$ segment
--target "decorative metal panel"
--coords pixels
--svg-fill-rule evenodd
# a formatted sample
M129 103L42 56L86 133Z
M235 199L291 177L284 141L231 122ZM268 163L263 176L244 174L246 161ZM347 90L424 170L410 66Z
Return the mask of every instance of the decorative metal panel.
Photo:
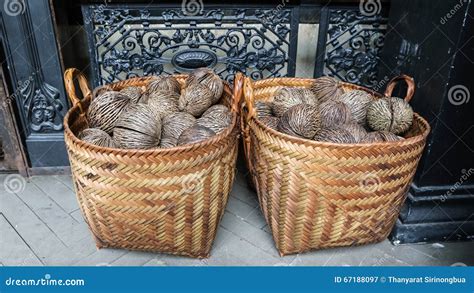
M88 34L96 85L108 83L136 76L163 74L171 74L187 72L195 68L206 66L212 68L225 79L231 81L238 70L255 79L294 75L295 65L297 25L298 21L297 7L289 6L276 11L274 7L262 8L215 8L207 6L195 15L189 15L180 7L164 7L160 5L145 6L95 5L84 5L83 10L84 20Z
M35 32L43 32L36 28L32 18L33 12L29 5L24 5L18 15L11 15L7 9L2 16L6 26L11 26L17 24L22 34L8 36L3 32L4 37L8 37L7 46L13 47L14 53L7 48L8 55L7 58L18 57L14 61L21 64L10 66L18 70L14 72L13 78L17 80L15 85L15 90L10 98L16 101L21 113L27 133L45 133L58 131L62 131L63 127L63 119L66 109L61 90L49 83L45 77L45 66L58 55L49 55L47 61L45 56L41 56ZM25 54L18 54L20 45ZM53 41L48 39L42 41ZM49 54L54 53L50 51Z
M64 88L64 84L62 76L63 72L55 30L54 19L51 14L50 0L25 0L23 1L5 1L15 5L0 5L1 15L0 19L1 23L0 30L8 73L7 77L10 87L8 100L15 110L19 132L24 143L30 167L36 168L68 165L68 160L63 139L63 119L68 107L68 103Z
M379 60L379 55L384 43L385 34L387 30L387 23L388 19L384 14L366 15L358 9L323 9L320 31L320 40L324 45L317 48L323 52L318 52L320 58L315 71L316 75L327 75L336 77L342 80L372 88L377 87L377 68Z

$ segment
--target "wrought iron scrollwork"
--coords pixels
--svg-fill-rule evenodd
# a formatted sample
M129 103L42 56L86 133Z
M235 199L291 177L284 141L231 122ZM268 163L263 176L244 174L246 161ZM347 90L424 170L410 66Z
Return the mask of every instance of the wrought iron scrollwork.
M211 67L226 80L232 80L235 73L241 71L254 78L274 77L292 75L293 65L289 52L296 49L295 38L290 37L298 30L292 24L293 8L289 7L276 11L273 7L257 9L251 8L228 8L204 10L197 15L186 15L180 7L163 9L158 6L129 8L118 5L84 5L83 11L91 49L95 56L93 63L97 85L142 75L171 74L188 71L201 66Z
M372 16L363 15L359 10L330 10L327 34L326 50L324 62L324 74L338 77L339 79L358 84L372 88L377 85L377 67L379 60L379 55L384 43L384 39L387 27L387 18L379 14Z

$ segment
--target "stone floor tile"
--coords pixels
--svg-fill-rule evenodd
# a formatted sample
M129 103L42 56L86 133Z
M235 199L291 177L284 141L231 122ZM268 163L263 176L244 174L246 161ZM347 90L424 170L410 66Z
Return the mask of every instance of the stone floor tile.
M60 240L68 246L89 234L87 226L83 221L79 222L68 213L34 184L26 184L25 189L22 191L17 193L18 198L26 204L54 233Z
M84 219L80 209L78 207L78 209L70 213L70 216L74 218L76 221L80 223L80 222L84 222Z
M61 182L57 180L54 176L35 176L31 178L31 182L32 182L42 190L48 196L58 204L68 213L75 211L78 207L78 203L76 199L75 194L72 190Z
M113 266L141 266L156 258L158 254L156 253L147 252L135 251L129 251L129 252L117 259L110 264Z
M54 255L56 252L61 250L66 247L66 244L60 240L57 236L26 204L20 200L16 194L8 193L4 191L0 191L0 204L1 212L4 216L25 242L38 257L42 261Z
M100 249L82 259L74 264L76 266L112 266L112 263L127 253L129 251L122 249L118 249L106 248L104 249Z
M271 234L264 231L255 227L234 215L230 213L226 213L223 218L221 224L224 228L238 236L246 240L262 250L269 252L273 255L277 255L277 252Z
M289 265L294 266L340 266L357 265L378 266L411 265L474 265L474 242L393 245L387 240L380 243L360 246L317 250L288 256L280 257L276 248L269 229L260 210L255 192L249 189L244 172L237 172L235 181L226 211L219 227L210 257L206 259L197 259L185 257L145 252L135 252L118 249L97 249L94 240L83 219L76 201L69 176L37 176L24 181L24 189L14 194L7 192L3 184L6 175L0 175L0 236L0 266L9 265L93 265L104 266L133 265L156 266L210 266L219 265L232 266L251 265L260 266L264 265L273 266Z
M53 177L65 185L70 189L73 191L74 191L74 186L71 175L56 175Z
M0 214L0 262L5 266L42 266L43 264L40 260L28 246L14 228L10 224L2 214Z
M286 263L277 257L273 256L250 243L234 234L231 234L226 245L221 246L213 251L211 257L205 260L207 265L218 266L239 266L243 265L256 266L267 266L288 265Z
M245 186L244 186L240 184L234 184L232 189L231 191L231 195L253 207L257 207L259 205L257 195L252 191Z

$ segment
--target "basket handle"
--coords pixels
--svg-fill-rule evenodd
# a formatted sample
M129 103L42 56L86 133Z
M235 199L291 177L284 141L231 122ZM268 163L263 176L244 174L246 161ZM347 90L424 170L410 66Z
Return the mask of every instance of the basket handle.
M76 91L74 83L75 79L77 79L83 96L86 100L91 97L91 91L88 85L88 81L84 75L81 71L75 68L69 68L65 71L64 76L65 88L68 96L72 104L79 107L81 114L84 114L84 110L80 98L76 95Z
M244 102L242 103L241 120L241 129L243 133L243 140L244 152L247 159L247 166L250 172L253 173L253 163L250 158L250 151L251 147L250 134L249 122L256 114L253 104L254 99L253 86L252 82L249 77L245 77L243 85L243 92Z
M396 85L399 81L404 81L407 85L407 91L406 95L404 99L406 102L410 102L414 94L415 90L415 83L413 78L409 76L402 74L391 79L386 88L384 95L388 97L392 96L392 93Z
M233 88L233 102L231 106L231 111L235 113L239 113L239 107L242 95L242 90L243 86L244 78L243 74L241 72L237 72L235 75L234 79Z
M252 80L248 77L245 77L244 82L243 89L243 93L245 105L244 105L247 109L247 114L245 118L248 123L252 118L256 116L256 111L254 108L254 99L253 84Z

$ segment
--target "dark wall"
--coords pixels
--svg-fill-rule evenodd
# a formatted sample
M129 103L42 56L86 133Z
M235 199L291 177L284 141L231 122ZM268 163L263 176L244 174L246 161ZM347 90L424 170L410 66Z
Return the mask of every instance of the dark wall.
M391 6L389 26L384 49L382 53L382 64L379 75L380 79L402 73L413 76L417 85L412 104L415 110L428 120L432 129L409 196L393 234L393 239L403 242L413 242L439 239L443 240L465 239L474 234L474 199L473 195L474 187L474 112L474 102L469 100L474 90L474 76L471 72L474 68L473 17L474 13L472 3L458 0L394 0Z

